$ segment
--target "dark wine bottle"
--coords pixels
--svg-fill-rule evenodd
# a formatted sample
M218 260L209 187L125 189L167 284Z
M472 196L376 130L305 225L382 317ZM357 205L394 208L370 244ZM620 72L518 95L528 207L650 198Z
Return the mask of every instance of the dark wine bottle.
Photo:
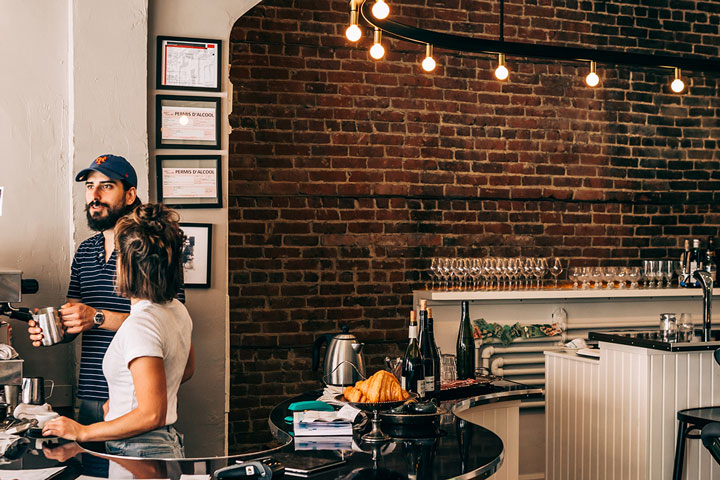
M416 319L416 314L414 310L410 312L409 340L409 344L406 350L403 362L401 380L403 388L409 392L417 394L419 398L424 397L424 390L425 385L423 360L418 340L418 325Z
M704 255L700 248L700 243L699 239L693 239L693 247L690 255L689 268L689 276L686 281L689 287L699 288L700 284L694 277L694 272L697 270L702 270L702 265L704 261Z
M475 357L473 332L470 320L469 309L469 301L461 301L461 317L459 330L457 339L456 350L457 380L463 380L475 377Z
M681 271L679 281L679 287L689 287L688 282L690 274L690 256L691 254L689 241L687 238L684 242L684 250L681 256Z
M717 265L716 262L716 254L713 237L710 237L708 241L708 247L705 255L704 270L710 273L713 282L716 282Z
M426 303L423 299L421 303L420 317L421 321L420 346L424 361L425 385L425 394L426 398L438 398L440 391L440 356L434 339L433 322L432 314L430 309L426 307Z

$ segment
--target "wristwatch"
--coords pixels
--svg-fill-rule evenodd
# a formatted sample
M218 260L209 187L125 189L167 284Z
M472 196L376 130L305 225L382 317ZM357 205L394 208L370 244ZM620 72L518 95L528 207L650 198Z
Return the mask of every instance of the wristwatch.
M99 327L100 326L104 323L105 319L104 313L100 310L99 309L93 317L94 325Z

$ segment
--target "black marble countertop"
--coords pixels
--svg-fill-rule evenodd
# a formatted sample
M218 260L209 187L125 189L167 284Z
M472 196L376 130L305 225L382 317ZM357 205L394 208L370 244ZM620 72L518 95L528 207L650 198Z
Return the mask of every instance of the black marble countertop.
M666 351L673 352L681 352L711 350L715 350L720 348L720 330L711 330L711 341L705 342L700 340L703 331L696 329L692 341L686 342L681 342L665 338L659 329L627 329L629 330L589 332L588 336L589 340L599 341Z
M317 480L341 478L358 480L368 478L405 479L487 478L501 466L503 455L503 444L499 437L489 430L460 419L453 414L478 405L496 402L539 397L543 394L542 389L525 387L511 382L500 381L483 388L484 394L443 403L443 407L449 411L431 425L393 428L383 422L382 429L394 437L390 442L374 446L368 445L359 440L360 432L331 450L297 452L291 425L284 422L289 404L296 401L317 398L320 392L312 392L284 401L272 410L268 423L280 445L274 449L227 457L189 458L178 460L146 459L103 455L103 444L80 444L59 439L27 438L17 451L6 457L0 457L0 478L4 478L3 470L31 470L63 466L63 470L52 478L61 480L77 478L82 475L100 478L133 478L178 479L183 475L210 475L218 469L244 461L301 454L317 457L343 458L346 462L339 467L311 476Z

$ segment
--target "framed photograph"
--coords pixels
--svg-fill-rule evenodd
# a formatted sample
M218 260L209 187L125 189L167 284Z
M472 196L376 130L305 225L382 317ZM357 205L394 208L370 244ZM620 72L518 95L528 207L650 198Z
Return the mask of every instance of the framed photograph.
M205 97L157 95L156 100L156 148L195 149L220 149L220 97Z
M178 156L165 155L156 157L157 201L174 208L222 208L221 156L217 155Z
M202 91L221 91L220 79L221 71L221 52L222 42L219 40L192 38L157 36L157 58L156 85L157 89L180 89Z
M212 224L192 223L180 223L181 228L187 237L183 253L184 282L185 288L210 288L211 263Z

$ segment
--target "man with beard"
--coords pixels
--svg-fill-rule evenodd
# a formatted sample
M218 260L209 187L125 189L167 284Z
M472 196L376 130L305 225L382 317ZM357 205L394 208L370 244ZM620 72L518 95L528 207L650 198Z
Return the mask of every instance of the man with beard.
M116 256L114 238L114 228L116 221L142 203L136 195L137 175L131 164L121 156L108 154L97 157L88 167L77 174L75 181L85 182L86 212L89 227L99 233L81 243L73 259L67 301L60 309L61 319L69 334L82 333L82 347L78 387L78 421L84 425L103 421L103 405L108 398L108 386L102 370L102 361L115 332L130 313L130 301L116 294L114 286L116 267ZM30 320L28 331L34 346L41 346L42 330ZM178 293L178 299L184 302L184 290Z

